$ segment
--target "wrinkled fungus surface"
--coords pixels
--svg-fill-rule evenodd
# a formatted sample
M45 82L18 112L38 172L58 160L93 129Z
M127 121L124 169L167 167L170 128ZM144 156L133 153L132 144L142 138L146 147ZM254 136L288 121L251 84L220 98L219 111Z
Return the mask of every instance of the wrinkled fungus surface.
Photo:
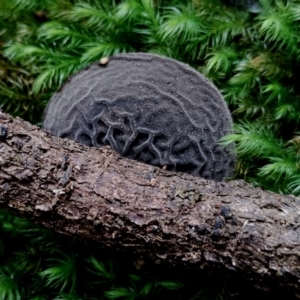
M231 152L233 146L225 148L218 144L219 139L232 131L232 120L228 109L222 97L215 87L205 78L189 66L174 60L151 54L137 53L113 55L106 64L95 63L86 68L69 78L61 90L54 95L49 103L44 116L43 128L58 136L68 138L89 146L100 147L104 145L109 145L123 156L157 166L166 166L170 170L186 172L218 181L231 174L234 166L234 156Z

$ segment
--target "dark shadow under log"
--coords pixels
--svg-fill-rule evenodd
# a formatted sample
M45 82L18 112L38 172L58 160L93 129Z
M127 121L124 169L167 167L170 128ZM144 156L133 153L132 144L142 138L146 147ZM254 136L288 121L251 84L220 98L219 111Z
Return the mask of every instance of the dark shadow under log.
M157 262L161 261L173 265L209 270L219 269L235 272L253 281L255 285L265 288L270 284L279 284L293 291L295 295L300 294L300 199L292 196L284 196L256 188L242 181L221 182L217 183L187 174L171 172L121 157L108 147L97 149L77 144L72 141L55 137L18 118L14 119L10 116L0 112L0 206L32 220L58 232L87 240L99 242L109 247L142 255Z

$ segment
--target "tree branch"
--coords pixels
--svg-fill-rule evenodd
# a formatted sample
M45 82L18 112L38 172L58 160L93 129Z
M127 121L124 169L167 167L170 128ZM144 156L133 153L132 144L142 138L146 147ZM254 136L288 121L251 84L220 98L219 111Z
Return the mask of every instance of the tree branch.
M73 141L55 137L18 118L14 119L10 116L0 112L0 206L31 219L60 233L100 242L115 249L126 250L172 264L201 268L222 268L239 272L259 285L267 287L270 282L276 282L293 290L297 294L300 290L300 199L292 196L283 196L256 188L242 181L221 182L217 183L187 174L170 172L121 157L107 146L97 149L77 144Z

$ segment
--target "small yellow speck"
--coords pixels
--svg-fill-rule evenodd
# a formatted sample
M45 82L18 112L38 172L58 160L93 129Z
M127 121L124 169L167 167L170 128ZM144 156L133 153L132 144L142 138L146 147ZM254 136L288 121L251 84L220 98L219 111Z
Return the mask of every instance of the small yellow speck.
M109 58L108 57L104 57L100 59L99 64L103 66L107 65L109 61Z

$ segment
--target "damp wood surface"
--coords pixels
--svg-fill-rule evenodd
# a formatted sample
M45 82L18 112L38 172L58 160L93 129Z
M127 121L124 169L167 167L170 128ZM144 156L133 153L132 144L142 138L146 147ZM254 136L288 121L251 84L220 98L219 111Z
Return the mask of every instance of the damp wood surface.
M78 144L70 140L55 137L18 118L14 118L0 111L0 206L20 216L24 216L57 232L82 239L96 241L115 250L128 251L151 259L158 263L163 262L168 264L200 269L221 269L230 272L238 273L264 289L275 282L293 291L296 295L300 294L300 199L292 196L284 196L256 188L242 181L214 182L187 174L171 172L122 157L107 146L97 149Z

